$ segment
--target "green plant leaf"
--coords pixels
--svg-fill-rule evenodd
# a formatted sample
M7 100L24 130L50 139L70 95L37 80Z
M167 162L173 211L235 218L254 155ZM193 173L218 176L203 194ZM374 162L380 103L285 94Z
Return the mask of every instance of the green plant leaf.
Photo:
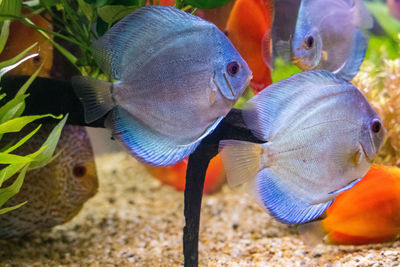
M6 181L21 170L26 164L26 163L19 163L15 164L11 164L0 170L0 188L4 181Z
M0 108L0 123L3 123L14 118L21 116L25 106L25 98L29 95L19 95L14 98L1 107Z
M53 7L57 4L57 0L40 0L41 5L47 8L47 9L51 9Z
M40 129L42 125L40 124L39 126L24 137L17 142L17 143L3 151L5 153L9 153L20 147L22 145L28 140Z
M0 215L1 215L8 212L16 209L26 204L28 202L26 201L24 202L23 202L19 204L14 206L1 209L0 210Z
M1 54L7 42L9 34L9 28L11 21L9 20L5 20L1 28L0 39L0 54Z
M56 42L43 30L37 27L32 21L27 18L25 18L24 21L30 26L34 28L36 27L36 30L44 37L56 48L74 65L77 69L79 69L76 65L77 59L73 54Z
M25 177L26 172L29 166L29 164L27 164L21 171L18 176L15 180L10 186L3 188L0 189L0 207L4 205L4 203L10 199L13 196L18 193L21 187Z
M104 6L97 9L97 12L100 18L104 21L110 25L126 16L127 15L131 13L139 7L137 6L129 6L129 7L122 5L106 5L108 6Z
M53 117L51 118L59 119L63 117L61 116L55 116L50 114L46 114L44 115L35 115L25 116L12 119L1 124L0 125L0 134L8 133L13 132L18 132L24 127L28 124L36 120L48 117Z
M390 16L388 8L386 4L378 1L369 2L365 1L365 4L369 10L375 17L381 25L382 27L391 38L395 39L400 32L400 21L391 16Z
M88 20L88 21L92 21L93 17L93 10L92 6L83 0L78 0L79 9L81 10Z
M35 159L28 156L21 156L7 153L1 152L0 153L0 164L23 164L31 162Z
M369 42L368 47L365 58L370 61L377 65L381 65L382 58L389 59L397 59L399 56L399 47L398 43L388 36L378 36L370 35L369 38Z
M12 17L17 17L21 15L22 4L22 0L1 0L0 3L0 21L3 21L11 18L12 20Z
M85 2L88 2L86 3L91 4L95 6L96 7L100 7L105 5L109 3L110 2L112 1L110 0L85 0Z
M215 8L226 4L231 0L185 0L185 4L186 3L194 7L202 9L210 9Z
M26 91L32 83L34 80L38 75L42 68L43 68L44 62L40 65L40 66L30 77L23 85L19 90L15 96L24 95Z
M40 5L40 1L38 0L26 0L22 3L25 5L31 7L36 7Z
M38 168L42 167L51 161L53 158L52 156L55 150L61 135L62 129L64 126L68 117L68 115L66 115L54 128L45 141L42 146L44 149L35 157L35 161L31 163L30 169L31 168Z

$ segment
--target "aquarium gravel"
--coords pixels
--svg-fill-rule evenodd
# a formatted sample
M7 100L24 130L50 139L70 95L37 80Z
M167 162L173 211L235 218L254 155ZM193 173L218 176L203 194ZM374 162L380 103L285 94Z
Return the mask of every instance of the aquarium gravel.
M162 185L148 174L142 165L124 153L114 153L97 158L99 172L100 186L98 194L87 202L79 215L65 225L56 227L50 232L36 233L22 239L0 240L0 266L183 266L182 243L182 229L184 225L183 208L183 193ZM200 266L398 266L400 262L400 242L361 246L345 246L319 245L313 248L305 246L297 233L296 228L281 224L273 219L260 208L243 192L234 191L225 185L220 193L204 196L201 218L199 253Z

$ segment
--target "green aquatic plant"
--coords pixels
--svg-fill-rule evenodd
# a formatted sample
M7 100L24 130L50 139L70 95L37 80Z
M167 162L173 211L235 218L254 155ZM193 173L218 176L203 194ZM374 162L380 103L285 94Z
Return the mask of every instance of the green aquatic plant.
M365 95L379 114L387 131L386 137L377 159L377 163L387 165L400 167L400 95L399 91L400 85L400 58L394 59L395 60L381 58L381 61L377 64L367 59L363 64L360 71L353 80L353 82L359 89L363 91Z
M64 126L67 116L63 120L58 123L40 149L32 153L24 155L18 155L13 153L17 149L21 147L28 142L31 137L35 135L41 126L40 124L32 131L15 142L4 144L0 149L0 163L3 167L0 171L0 215L24 205L26 201L11 207L1 208L11 197L18 193L22 185L26 172L32 169L41 167L45 165L53 159L53 154L59 139L63 125ZM43 118L49 117L60 119L62 116L57 117L51 114L22 116L26 105L25 100L30 95L26 93L27 89L38 74L41 68L39 68L25 83L18 91L15 96L0 107L0 141L5 134L18 134L24 127L33 122ZM8 71L16 67L23 62L37 55L35 54L27 55L36 44L33 44L24 51L15 57L0 63L0 79ZM9 34L9 21L3 21L0 37L0 54L3 49ZM3 93L0 87L0 100L6 99L7 95ZM14 181L9 185L4 187L4 183L10 179Z

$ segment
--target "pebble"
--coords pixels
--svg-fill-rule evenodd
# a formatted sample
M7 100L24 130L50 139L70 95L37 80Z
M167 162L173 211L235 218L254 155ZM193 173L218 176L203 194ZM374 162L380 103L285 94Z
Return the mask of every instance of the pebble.
M118 153L98 158L100 186L98 194L86 203L79 215L69 222L55 228L49 232L37 233L19 240L0 240L0 266L144 266L183 266L182 245L182 229L184 225L183 208L183 194L166 186L162 186L148 174L143 166L125 154ZM399 266L400 242L361 246L343 246L321 245L311 248L304 245L297 234L295 228L281 224L264 212L252 199L242 192L234 191L225 185L221 192L205 197L202 208L199 253L200 266L216 267L223 266L323 266L327 267L358 266Z

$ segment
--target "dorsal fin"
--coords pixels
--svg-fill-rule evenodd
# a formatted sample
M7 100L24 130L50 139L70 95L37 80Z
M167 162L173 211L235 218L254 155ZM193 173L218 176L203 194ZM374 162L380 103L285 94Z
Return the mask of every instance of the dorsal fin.
M151 44L157 42L156 38L162 38L168 35L169 31L176 31L177 21L184 27L193 23L200 23L198 22L208 23L198 17L174 8L166 6L146 6L135 11L117 23L98 40L93 43L93 53L96 60L103 71L115 79L119 78L124 67L131 63L132 58L132 53L140 53L144 49L151 49ZM128 54L131 55L130 57L125 56Z

